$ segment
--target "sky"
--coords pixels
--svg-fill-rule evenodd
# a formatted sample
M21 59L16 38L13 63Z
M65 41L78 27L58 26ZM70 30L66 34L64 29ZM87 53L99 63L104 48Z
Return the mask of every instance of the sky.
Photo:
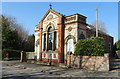
M105 26L107 30L108 34L114 37L115 43L118 39L118 3L116 2L51 2L52 5L52 9L60 13L68 16L69 15L75 14L78 13L87 17L87 22L88 24L92 24L95 21L96 17L96 8L98 8L98 16L99 20L105 23ZM17 23L22 25L24 29L28 30L29 34L34 34L35 26L36 25L38 25L40 21L47 11L48 11L50 2L3 2L2 5L2 14L15 18Z

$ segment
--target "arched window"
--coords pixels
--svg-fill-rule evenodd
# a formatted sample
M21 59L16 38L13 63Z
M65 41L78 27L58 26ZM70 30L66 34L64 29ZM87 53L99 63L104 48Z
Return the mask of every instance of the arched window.
M44 41L43 39L44 43L44 47L43 49L45 52L46 48L46 34L44 34Z
M54 32L54 45L53 43L54 49L52 50L56 50L57 38L57 32Z
M39 44L39 38L36 42L36 46L40 45Z
M49 27L48 30L48 50L52 50L52 27Z
M85 37L83 33L80 35L80 39L85 39Z

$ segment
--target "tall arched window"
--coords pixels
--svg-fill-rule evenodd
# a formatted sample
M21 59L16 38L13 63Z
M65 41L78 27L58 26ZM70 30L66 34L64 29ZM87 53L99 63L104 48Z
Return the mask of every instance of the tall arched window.
M44 41L43 39L44 43L44 47L43 49L45 52L46 48L46 34L44 34Z
M53 49L54 48L53 50L55 51L56 50L57 38L57 32L54 32L54 42L53 47L54 45Z
M52 50L52 27L49 27L48 30L48 50Z

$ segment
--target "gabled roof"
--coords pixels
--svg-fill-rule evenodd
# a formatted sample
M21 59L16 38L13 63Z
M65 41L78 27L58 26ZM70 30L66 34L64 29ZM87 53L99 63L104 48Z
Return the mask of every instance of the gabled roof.
M88 24L87 26L87 30L88 29L95 32L96 30L96 28L92 25ZM111 37L113 37L108 34L100 30L97 31L100 33Z
M60 17L63 15L57 12L52 9L49 9L43 17L41 21L39 22L43 21L50 12Z

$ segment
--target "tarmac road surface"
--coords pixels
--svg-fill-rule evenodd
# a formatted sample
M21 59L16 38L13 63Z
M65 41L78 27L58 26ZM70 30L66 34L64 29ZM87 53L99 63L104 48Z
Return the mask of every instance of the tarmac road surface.
M76 78L79 79L89 79L87 78L94 79L120 79L120 71L117 71L113 70L115 71L103 72L98 72L88 71L80 69L64 68L49 66L45 66L33 64L27 63L25 62L21 63L18 61L1 61L2 63L2 74L0 75L2 78L3 79L38 79L36 78L41 79L54 79L52 78L59 79L73 79L71 78L76 79Z

